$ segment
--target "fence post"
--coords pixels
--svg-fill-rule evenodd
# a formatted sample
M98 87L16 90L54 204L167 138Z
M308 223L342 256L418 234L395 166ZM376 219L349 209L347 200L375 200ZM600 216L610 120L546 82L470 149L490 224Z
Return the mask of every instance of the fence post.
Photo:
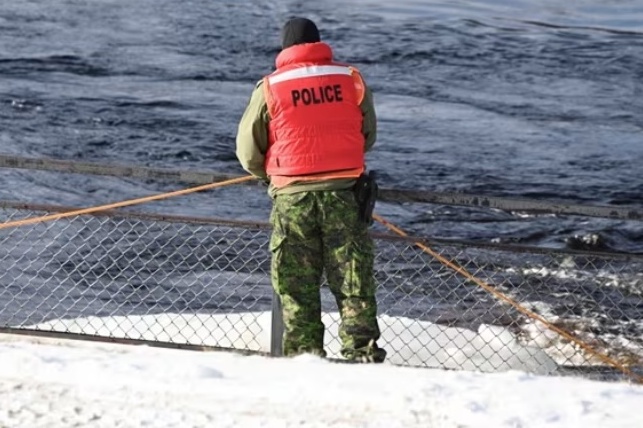
M272 301L271 337L271 345L270 354L275 357L279 357L283 356L283 335L284 329L281 300L278 294L273 290Z

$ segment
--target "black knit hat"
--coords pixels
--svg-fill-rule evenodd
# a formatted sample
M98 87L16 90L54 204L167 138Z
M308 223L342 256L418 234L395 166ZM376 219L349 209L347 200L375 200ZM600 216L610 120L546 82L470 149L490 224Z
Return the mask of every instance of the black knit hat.
M286 22L281 31L282 49L285 49L294 45L318 42L320 41L320 37L318 29L314 22L305 18L293 18Z

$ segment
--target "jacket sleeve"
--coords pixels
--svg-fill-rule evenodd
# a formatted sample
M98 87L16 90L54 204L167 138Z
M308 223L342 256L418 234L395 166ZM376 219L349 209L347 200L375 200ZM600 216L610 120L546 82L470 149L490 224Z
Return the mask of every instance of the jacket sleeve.
M376 140L377 134L377 121L373 98L373 95L370 89L365 84L365 92L364 97L360 106L363 115L362 130L365 140L365 151L369 151L373 146Z
M239 124L236 139L236 155L243 169L252 175L264 181L268 181L264 163L268 145L268 122L269 120L262 82L259 82L256 86Z

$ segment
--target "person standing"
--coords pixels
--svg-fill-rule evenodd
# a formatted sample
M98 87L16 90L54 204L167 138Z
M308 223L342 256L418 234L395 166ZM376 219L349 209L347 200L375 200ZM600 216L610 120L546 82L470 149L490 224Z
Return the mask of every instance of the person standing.
M320 286L324 272L330 289L335 298L341 319L339 330L342 356L349 360L361 362L383 362L387 352L376 344L380 334L377 318L376 288L374 276L374 244L367 231L369 223L360 217L354 189L359 178L365 176L365 152L372 148L376 139L376 116L371 92L357 69L334 61L331 47L320 39L319 30L314 22L304 17L287 20L281 31L282 50L276 57L276 70L258 82L238 126L236 141L236 155L244 169L269 185L268 192L273 200L270 221L273 229L270 240L272 285L282 301L284 325L283 351L286 356L310 353L326 357L323 346L324 326L321 320Z

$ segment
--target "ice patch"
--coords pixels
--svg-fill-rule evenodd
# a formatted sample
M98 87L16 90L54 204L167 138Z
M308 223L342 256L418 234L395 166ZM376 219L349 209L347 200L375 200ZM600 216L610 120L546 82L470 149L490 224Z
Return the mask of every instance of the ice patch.
M382 333L379 344L388 350L387 362L391 364L491 372L517 370L541 374L551 373L557 369L557 363L540 348L522 345L509 330L499 326L481 325L477 332L462 328L449 327L402 317L380 315L379 320ZM93 317L67 320L54 320L32 327L39 330L79 333L109 337L213 346L265 352L270 352L271 312L247 312L227 314L200 314L188 315L166 314L138 316ZM322 320L326 326L325 347L330 357L340 358L340 343L338 339L339 314L334 312L323 314Z

